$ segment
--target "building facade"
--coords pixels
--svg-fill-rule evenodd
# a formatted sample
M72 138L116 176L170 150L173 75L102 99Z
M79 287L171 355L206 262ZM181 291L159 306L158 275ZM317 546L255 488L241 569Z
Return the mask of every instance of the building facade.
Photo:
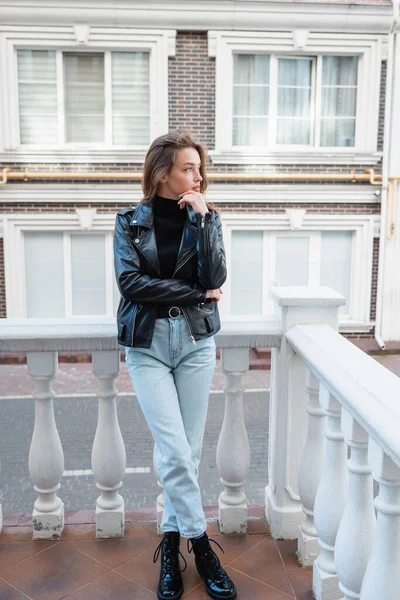
M395 107L400 105L400 47L397 42L398 5L385 0L370 2L294 2L250 0L154 1L71 1L0 0L0 260L0 317L114 316L118 302L112 263L112 236L116 210L141 201L140 175L146 150L153 139L171 129L188 128L208 147L210 184L206 195L222 212L229 273L220 305L222 314L253 315L271 312L270 285L327 285L346 295L339 330L351 337L375 337L378 343L400 340L400 261L397 177L400 173L400 118Z

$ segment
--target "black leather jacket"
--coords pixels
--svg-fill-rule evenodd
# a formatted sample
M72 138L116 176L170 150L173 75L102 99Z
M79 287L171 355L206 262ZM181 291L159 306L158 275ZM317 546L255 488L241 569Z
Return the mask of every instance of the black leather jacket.
M154 225L154 210L153 203L149 202L117 212L114 239L114 260L116 277L121 296L117 314L118 342L123 346L150 348L158 310L160 306L172 305L181 307L187 323L192 341L196 346L196 341L214 335L221 327L217 303L206 301L206 289L218 289L226 281L226 263L221 223L218 213L212 210L205 214L204 219L189 206L186 207L187 213L174 273L171 279L161 279Z

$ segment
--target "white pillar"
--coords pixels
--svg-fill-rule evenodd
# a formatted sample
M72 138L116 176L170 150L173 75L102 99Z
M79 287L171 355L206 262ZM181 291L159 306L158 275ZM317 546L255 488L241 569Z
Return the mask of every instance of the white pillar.
M370 466L368 462L368 435L354 419L346 409L342 408L342 429L347 443L351 450L351 455L348 461L349 483L346 505L336 538L335 551L335 561L339 582L339 587L343 594L343 600L354 600L360 598L361 587L365 572L371 553L375 535L376 523L373 500L373 483Z
M249 368L249 349L245 348L221 349L221 365L227 380L225 390L225 409L224 418L217 446L216 461L221 483L226 487L220 494L218 502L219 528L222 533L247 533L247 499L243 488L250 464L250 449L243 414L243 389L242 378Z
M33 352L27 354L27 369L35 384L33 396L35 400L35 421L29 455L29 470L38 498L35 502L32 515L33 525L33 539L56 539L61 537L64 526L64 506L62 501L57 495L64 469L64 460L63 451L54 416L52 380L56 372L57 366L57 352Z
M298 489L305 515L305 519L299 529L298 546L298 557L302 566L310 566L320 553L320 548L314 522L314 503L324 463L325 449L324 429L325 425L325 413L319 402L319 382L309 369L307 371L307 379L306 390L309 396L309 403L307 410L309 415L307 439L299 470L299 476Z
M387 207L388 217L388 230L392 222L391 213L394 205L394 231L391 239L386 239L383 272L382 306L381 315L381 336L384 341L395 341L400 339L400 270L398 266L400 262L400 181L396 181L396 188L392 185L390 202ZM389 176L400 176L400 112L398 108L400 104L400 37L397 32L396 36L394 71L394 84L392 99L392 120L390 128L384 134L389 136L390 159L388 167ZM386 228L386 223L381 223L381 227Z
M375 479L379 484L379 494L375 499L375 505L377 512L377 529L372 554L365 573L360 596L361 600L398 600L400 592L400 469L393 461L374 441L370 438L369 457Z
M297 538L299 527L304 519L298 488L300 462L306 441L307 429L307 411L308 398L305 388L305 365L295 354L285 336L285 332L298 323L327 323L337 330L338 326L338 307L346 302L344 297L327 287L276 287L271 290L278 316L281 320L283 333L280 347L272 350L271 386L270 401L268 468L268 476L269 482L266 488L266 516L273 536L288 539Z
M334 555L335 543L339 525L343 515L347 492L348 480L348 472L346 468L347 448L341 428L341 404L320 384L320 401L325 410L327 420L325 433L326 439L326 451L323 471L314 504L314 520L322 552L313 564L313 590L316 600L337 600L343 597L339 590Z
M113 383L119 372L119 351L97 351L92 354L93 372L99 382L97 393L99 401L98 422L92 452L92 467L97 487L101 493L96 502L96 537L109 537L122 536L124 532L125 516L124 501L118 491L122 486L122 481L126 468L126 457L125 448L118 421L116 406L116 397L117 391Z

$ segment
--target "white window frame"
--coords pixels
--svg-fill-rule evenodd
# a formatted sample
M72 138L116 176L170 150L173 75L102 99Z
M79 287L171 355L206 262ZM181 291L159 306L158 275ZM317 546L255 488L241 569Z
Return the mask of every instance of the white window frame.
M7 93L0 97L0 119L3 130L3 137L0 141L0 159L6 161L27 162L36 161L57 162L61 161L98 163L99 162L143 162L147 148L143 146L120 146L112 145L110 135L104 144L62 144L41 146L20 144L19 121L17 49L53 50L57 51L57 63L59 118L61 123L62 111L62 52L100 52L105 54L105 75L110 69L110 52L115 51L121 52L144 51L149 52L150 112L150 141L168 130L168 57L175 55L176 30L157 30L92 27L88 25L66 27L10 27L4 31L0 31L0 46L3 50L0 54L0 78ZM105 80L105 89L106 111L110 100L109 84Z
M112 278L114 277L113 262L112 239L115 222L115 214L96 214L89 229L83 228L77 213L55 215L49 214L17 214L3 217L4 256L7 318L26 318L26 300L24 246L24 233L29 232L61 232L64 236L64 267L69 254L65 252L70 242L70 234L100 233L105 235L106 304L107 316L114 316ZM66 272L65 276L65 317L87 318L87 315L81 317L73 315L67 300L71 295L71 282ZM93 317L102 318L102 315L94 315Z
M216 57L216 107L215 150L210 152L214 164L376 164L383 153L377 151L381 65L384 56L383 45L384 37L378 34L331 34L295 30L291 31L242 32L216 31L208 31L209 47L209 57ZM253 54L259 53L270 54L272 62L270 68L274 72L274 62L278 57L317 58L317 70L321 68L321 57L326 55L341 56L358 56L358 73L355 147L328 147L272 145L265 147L237 147L232 145L233 71L233 57L234 53ZM270 98L275 94L270 82ZM316 117L316 125L320 126Z
M349 314L340 316L340 330L357 331L369 331L373 324L370 319L373 251L373 240L377 233L377 225L379 221L379 215L338 215L309 213L305 212L299 227L293 229L293 219L288 208L286 213L275 214L271 213L238 214L225 213L222 220L228 270L228 278L224 285L224 293L219 304L221 315L231 315L231 291L230 267L232 259L232 231L247 230L263 231L267 233L263 238L263 290L262 309L264 314L271 314L274 305L268 295L268 283L266 279L267 270L266 266L268 261L268 273L272 272L271 267L275 262L274 244L270 233L281 235L306 235L310 232L315 232L314 246L311 250L310 259L316 263L309 266L316 281L316 275L319 271L318 247L321 239L320 232L325 231L349 231L353 233Z

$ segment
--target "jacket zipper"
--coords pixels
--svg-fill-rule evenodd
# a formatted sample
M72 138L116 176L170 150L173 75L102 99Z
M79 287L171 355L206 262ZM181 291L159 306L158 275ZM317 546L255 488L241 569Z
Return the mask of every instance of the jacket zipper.
M187 314L185 309L182 306L181 309L182 311L188 326L190 337L191 340L194 346L197 347L197 343L194 337L193 331Z
M186 258L181 264L177 265L173 274L172 273L172 278L174 277L176 273L182 266L187 263L189 259L195 254L197 250L195 248Z
M135 308L133 318L132 330L131 343L133 347L134 336L134 332L136 317L136 315L138 311L138 305L136 305Z

